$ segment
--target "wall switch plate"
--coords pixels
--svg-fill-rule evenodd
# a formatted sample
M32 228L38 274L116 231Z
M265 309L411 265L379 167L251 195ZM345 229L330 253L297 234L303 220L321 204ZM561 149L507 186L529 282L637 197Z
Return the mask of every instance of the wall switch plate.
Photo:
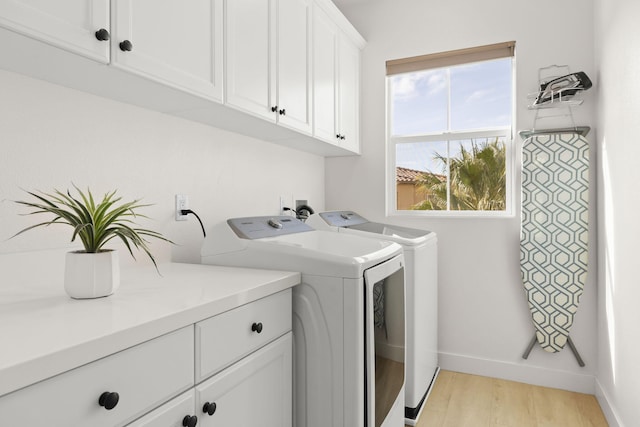
M187 221L187 215L183 215L181 212L183 210L189 209L189 200L187 195L176 194L175 199L175 221Z

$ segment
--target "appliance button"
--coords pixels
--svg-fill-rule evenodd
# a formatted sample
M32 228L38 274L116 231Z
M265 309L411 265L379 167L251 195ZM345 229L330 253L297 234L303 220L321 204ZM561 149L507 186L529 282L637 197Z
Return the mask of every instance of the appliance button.
M272 218L268 220L268 225L276 229L281 229L283 228L283 224L279 221L276 219Z

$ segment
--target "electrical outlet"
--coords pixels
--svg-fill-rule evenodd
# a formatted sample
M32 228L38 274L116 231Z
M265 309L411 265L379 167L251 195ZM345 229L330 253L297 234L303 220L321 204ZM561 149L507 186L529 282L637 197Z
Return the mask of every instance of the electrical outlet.
M295 201L295 209L297 210L303 205L308 205L308 203L306 199L300 199Z
M176 194L175 199L175 221L186 221L188 216L181 213L182 210L189 209L189 200L187 195Z
M293 211L289 210L284 210L284 207L287 207L291 209L295 209L293 206L293 196L280 196L280 206L279 215L294 216L295 214Z

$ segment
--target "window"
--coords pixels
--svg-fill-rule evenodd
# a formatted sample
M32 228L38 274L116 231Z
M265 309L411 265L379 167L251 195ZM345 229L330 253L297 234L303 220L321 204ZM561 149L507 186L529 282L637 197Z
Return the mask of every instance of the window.
M387 61L387 107L388 111L387 138L389 171L388 176L388 210L390 214L499 216L512 214L512 157L513 55L515 42L499 44L391 61Z

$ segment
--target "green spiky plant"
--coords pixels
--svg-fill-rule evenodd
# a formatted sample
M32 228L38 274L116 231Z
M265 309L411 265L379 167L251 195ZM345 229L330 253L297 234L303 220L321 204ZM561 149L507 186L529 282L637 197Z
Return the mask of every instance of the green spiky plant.
M35 209L25 215L33 215L45 213L52 214L54 219L30 226L16 233L13 237L35 228L57 224L65 224L73 227L72 242L79 237L84 247L84 253L95 253L107 251L102 247L114 238L119 238L124 244L134 259L133 248L144 251L157 269L157 263L149 248L147 238L153 238L173 243L157 232L136 227L133 218L149 218L137 212L140 209L151 205L140 203L140 199L125 203L118 204L123 198L116 196L115 190L104 195L101 201L97 204L89 188L85 193L73 185L80 197L74 197L69 190L65 193L55 189L53 193L36 192L26 192L40 201L16 201L16 203Z

